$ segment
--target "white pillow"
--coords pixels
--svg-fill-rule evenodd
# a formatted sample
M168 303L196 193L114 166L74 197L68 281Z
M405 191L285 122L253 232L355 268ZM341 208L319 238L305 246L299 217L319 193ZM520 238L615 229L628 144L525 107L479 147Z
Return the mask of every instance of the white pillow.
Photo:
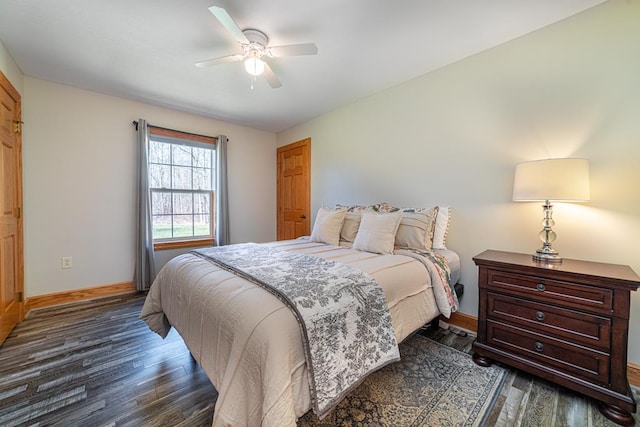
M402 213L402 218L395 237L395 245L401 248L407 248L425 251L431 251L435 225L435 213L433 209L427 212L406 212Z
M349 242L353 242L355 239L360 225L361 219L361 214L355 213L347 212L344 220L340 234L340 241Z
M448 227L450 219L450 208L447 206L437 206L438 210L435 223L435 228L433 238L433 249L446 249L446 238L448 231Z
M325 208L320 208L317 214L311 236L310 240L313 242L318 242L333 245L339 245L340 234L343 222L346 214L346 210L336 210Z
M402 216L398 213L392 213L380 214L363 212L360 226L352 247L354 249L370 252L384 254L392 254L394 249L395 237Z

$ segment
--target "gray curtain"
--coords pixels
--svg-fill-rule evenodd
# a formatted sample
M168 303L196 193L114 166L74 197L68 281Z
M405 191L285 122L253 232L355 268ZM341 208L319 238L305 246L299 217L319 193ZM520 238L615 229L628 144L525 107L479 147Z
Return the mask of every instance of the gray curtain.
M137 290L142 291L149 289L155 277L154 250L152 233L151 210L151 205L148 174L148 146L149 140L148 127L145 120L140 119L137 124L137 146L138 156L137 160L138 168L137 184L136 207L136 258L134 274L134 284Z
M229 219L228 194L227 171L227 148L228 140L226 136L222 135L217 137L216 148L216 186L215 190L216 206L215 219L216 217L215 238L216 243L219 247L230 243Z

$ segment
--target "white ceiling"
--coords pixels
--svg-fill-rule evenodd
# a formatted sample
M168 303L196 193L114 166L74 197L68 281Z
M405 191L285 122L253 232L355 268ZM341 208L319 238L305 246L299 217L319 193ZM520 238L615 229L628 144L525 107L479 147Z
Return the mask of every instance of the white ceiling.
M326 0L318 1L284 0L188 0L0 0L0 39L25 75L112 95L178 109L273 132L278 132L344 105L558 21L596 5L605 0ZM225 8L241 28L256 28L268 34L270 46L314 42L318 48L318 55L270 59L271 67L284 85L274 90L261 77L251 91L249 75L244 71L242 62L226 63L207 69L195 67L194 62L239 52L237 42L208 10L213 4Z

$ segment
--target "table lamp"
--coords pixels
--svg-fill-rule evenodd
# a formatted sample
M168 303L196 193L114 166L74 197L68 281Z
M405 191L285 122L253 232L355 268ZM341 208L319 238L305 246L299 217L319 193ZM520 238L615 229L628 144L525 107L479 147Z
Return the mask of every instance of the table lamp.
M556 250L551 247L557 236L552 227L555 223L552 217L552 208L551 201L566 202L582 202L590 200L589 177L589 170L588 159L565 158L563 159L549 159L526 162L516 165L513 193L513 201L544 201L543 208L544 218L542 222L543 228L539 235L544 245L533 254L533 259L538 262L549 263L561 263L562 259Z

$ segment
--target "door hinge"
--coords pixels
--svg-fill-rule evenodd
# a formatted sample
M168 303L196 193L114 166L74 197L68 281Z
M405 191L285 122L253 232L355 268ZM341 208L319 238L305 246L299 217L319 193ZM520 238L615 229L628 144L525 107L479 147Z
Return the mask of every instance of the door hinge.
M17 302L21 303L22 301L23 303L23 292L21 291L19 292L17 292L16 297Z
M24 122L20 121L13 121L13 129L14 133L19 133L19 135L22 131L22 126Z
M21 217L21 211L22 211L21 207L16 207L15 210L15 217L18 219L22 218Z

